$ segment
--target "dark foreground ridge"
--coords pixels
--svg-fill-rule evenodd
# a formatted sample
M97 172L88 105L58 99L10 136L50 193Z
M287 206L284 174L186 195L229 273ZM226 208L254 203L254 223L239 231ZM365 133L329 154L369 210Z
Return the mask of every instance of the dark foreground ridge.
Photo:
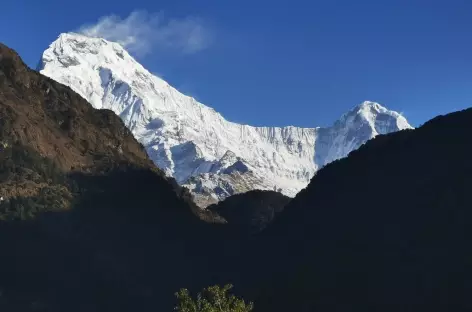
M466 311L472 310L472 250L469 245L472 238L472 163L471 158L472 108L463 111L437 117L415 130L407 130L377 137L343 159L330 164L318 172L307 187L288 205L278 219L264 234L269 242L270 258L276 258L284 264L277 277L272 279L270 295L262 305L268 311Z
M420 128L377 137L343 159L330 164L318 172L305 190L284 207L286 199L269 192L255 192L228 199L215 211L227 219L228 223L221 224L209 214L198 213L186 190L179 187L151 163L141 146L113 113L106 110L96 110L71 90L27 68L13 50L0 44L0 198L0 311L171 311L174 303L173 293L183 287L196 291L213 284L233 283L237 294L255 302L255 311L470 311L472 287L471 249L472 233L472 167L471 156L472 109L435 118ZM264 225L275 215L275 220L257 235L247 235L247 227Z

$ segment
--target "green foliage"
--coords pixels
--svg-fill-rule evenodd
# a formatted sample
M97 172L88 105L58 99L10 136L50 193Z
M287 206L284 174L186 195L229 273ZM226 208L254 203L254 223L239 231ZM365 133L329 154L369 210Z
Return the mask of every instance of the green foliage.
M181 312L249 312L253 310L253 303L246 304L243 299L240 299L233 295L229 295L228 292L233 286L229 284L222 287L217 285L206 288L200 293L198 293L197 298L193 299L187 289L182 289L175 294L178 300L178 303L175 310Z
M37 182L65 183L65 176L55 162L50 159L43 157L38 153L32 149L26 146L17 143L13 144L4 144L3 141L0 147L0 182L31 180Z
M39 213L51 211L60 211L67 208L64 199L68 199L69 195L65 188L51 186L51 187L42 188L37 196L23 197L19 196L8 198L0 202L0 221L17 220L25 220L32 219L38 215Z
M0 201L0 220L25 220L32 219L41 212L62 210L66 208L66 203L70 198L67 189L68 188L76 192L77 186L67 179L65 175L53 160L42 156L37 152L30 148L19 143L15 143L11 144L6 141L0 141L0 196L4 197L4 200ZM19 189L24 187L39 188L39 193L32 192L30 196L9 196L3 192L3 187L13 189Z

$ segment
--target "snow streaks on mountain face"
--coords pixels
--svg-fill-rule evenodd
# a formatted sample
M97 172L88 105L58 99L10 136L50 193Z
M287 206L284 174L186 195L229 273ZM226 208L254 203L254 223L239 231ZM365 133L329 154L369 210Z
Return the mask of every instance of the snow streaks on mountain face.
M373 102L365 102L355 107L329 128L269 127L255 127L229 122L214 110L181 93L163 80L151 74L118 44L99 38L92 38L68 32L59 36L43 54L39 68L42 74L68 86L85 98L96 108L110 109L120 116L139 141L144 145L151 159L170 176L174 177L179 183L188 186L194 193L211 195L215 200L220 200L232 194L250 189L280 189L284 194L292 196L306 185L317 170L324 165L347 154L378 134L392 132L411 127L404 117Z

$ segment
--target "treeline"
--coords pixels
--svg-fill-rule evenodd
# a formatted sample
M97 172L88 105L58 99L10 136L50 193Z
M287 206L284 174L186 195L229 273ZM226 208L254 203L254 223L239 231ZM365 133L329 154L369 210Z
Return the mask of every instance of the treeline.
M49 211L58 211L66 208L71 200L71 192L77 191L77 184L72 180L51 160L41 155L29 147L16 143L10 144L4 141L0 142L0 220L25 220L33 218L39 213Z

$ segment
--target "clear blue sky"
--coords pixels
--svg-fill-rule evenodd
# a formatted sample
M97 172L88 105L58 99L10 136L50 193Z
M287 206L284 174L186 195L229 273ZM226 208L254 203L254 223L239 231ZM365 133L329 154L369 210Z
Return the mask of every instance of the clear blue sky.
M413 125L418 125L435 115L472 106L472 0L374 0L340 1L334 0L312 1L243 0L233 1L211 0L113 0L83 0L79 1L49 0L16 0L2 3L0 25L0 41L16 49L30 66L35 67L42 52L60 33L78 29L83 24L96 22L100 17L115 14L125 18L135 10L145 10L151 14L163 11L167 19L183 20L193 16L203 22L212 39L203 48L193 53L181 53L157 48L137 58L148 69L159 74L173 85L219 111L229 120L256 125L293 125L310 127L329 125L349 108L365 100L376 101L392 109L403 112Z

